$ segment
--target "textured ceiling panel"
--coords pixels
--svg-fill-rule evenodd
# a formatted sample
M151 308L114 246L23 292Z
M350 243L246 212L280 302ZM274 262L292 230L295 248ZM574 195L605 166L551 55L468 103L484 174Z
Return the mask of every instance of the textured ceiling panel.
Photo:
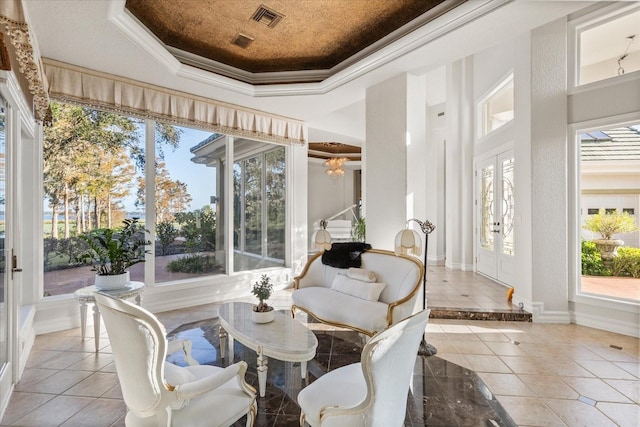
M355 0L211 0L126 0L126 9L167 46L174 48L251 73L320 70L328 70L348 59L387 36L406 24L432 11L428 19L432 19L463 2L457 0ZM240 33L253 40L244 48L233 43ZM258 13L259 20L251 19Z

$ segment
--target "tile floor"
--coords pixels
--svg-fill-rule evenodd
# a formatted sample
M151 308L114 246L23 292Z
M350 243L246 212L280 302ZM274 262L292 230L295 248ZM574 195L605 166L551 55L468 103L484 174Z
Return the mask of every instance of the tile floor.
M414 381L420 378L426 391L413 390L413 400L409 399L407 425L461 426L496 425L540 426L614 426L635 427L640 425L640 339L575 325L554 325L507 321L485 321L457 319L431 319L427 328L427 341L437 347L438 354L416 364ZM38 336L23 377L13 394L0 426L123 426L124 406L110 352L107 335L101 336L101 351L94 354L92 337L81 343L79 328ZM429 267L428 280L429 304L445 307L485 307L491 309L514 309L505 300L506 289L472 273L450 271L440 267ZM279 403L263 401L257 426L297 425L296 407L277 394L279 384L276 379L269 395ZM187 333L198 326L193 323L213 318L215 307L210 305L158 314L168 331ZM345 338L339 330L331 335L331 347L340 342L345 354L358 355L353 346L357 339ZM281 291L272 302L279 308L287 308L290 303L290 291ZM310 379L321 374L321 364L310 364ZM468 397L473 405L448 399L456 396ZM467 391L472 384L483 396ZM339 363L349 363L348 356L341 356ZM276 364L270 364L270 372L277 374ZM474 380L474 375L465 369L473 370L482 381Z

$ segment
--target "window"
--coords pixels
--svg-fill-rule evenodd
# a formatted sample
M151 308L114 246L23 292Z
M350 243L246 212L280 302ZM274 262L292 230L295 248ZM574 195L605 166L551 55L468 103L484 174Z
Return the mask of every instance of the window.
M576 37L578 57L576 85L582 85L619 76L640 70L640 8L635 8L592 19L576 27Z
M482 120L480 128L482 136L486 135L501 127L513 119L514 115L514 103L513 80L513 75L510 75L509 77L496 86L484 100L480 102L481 120Z
M640 302L640 297L637 291L640 281L634 268L634 253L640 246L640 231L628 231L622 224L632 222L637 228L640 224L634 213L640 206L640 195L637 191L638 173L640 169L640 123L624 126L614 126L578 134L580 167L579 179L580 197L579 212L583 213L580 218L579 227L580 246L578 250L581 272L578 283L578 292L592 296ZM611 235L611 243L620 244L613 252L609 242L599 242L607 236ZM598 208L587 208L587 206L598 206Z
M93 283L94 274L89 267L75 260L86 247L80 235L96 228L119 226L124 218L139 217L155 240L146 264L136 264L130 270L132 280L144 281L145 266L151 264L155 283L197 278L209 275L226 274L227 242L225 235L224 200L226 152L232 148L236 159L233 164L234 186L234 270L239 271L284 265L285 245L285 179L286 175L285 148L267 143L226 137L220 134L173 125L169 123L152 122L149 128L143 120L77 106L52 103L53 125L46 128L43 146L44 170L44 210L43 227L44 249L44 296L67 294ZM145 129L151 129L155 139L155 152L145 151ZM154 176L153 185L148 185L147 176ZM153 210L146 204L153 200Z
M257 154L253 154L234 163L234 248L235 252L234 263L237 271L274 266L282 266L284 262L285 224L285 149L281 147Z

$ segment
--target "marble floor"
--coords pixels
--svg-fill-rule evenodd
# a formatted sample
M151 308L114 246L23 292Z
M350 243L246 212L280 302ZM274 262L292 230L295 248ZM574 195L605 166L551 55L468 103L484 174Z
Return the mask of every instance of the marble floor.
M640 426L640 339L575 325L554 325L525 322L458 319L430 319L427 329L427 341L438 349L437 356L427 357L417 356L405 422L407 426L599 426ZM100 335L100 352L93 352L93 337L81 342L79 328L38 336L22 379L13 394L0 426L123 426L125 407L121 396L107 335ZM453 272L440 267L428 267L429 305L464 310L477 307L492 310L519 310L505 300L506 289L472 273ZM298 409L294 399L297 391L306 384L300 377L298 366L270 360L267 396L258 399L259 413L256 426L298 426ZM223 364L217 353L216 305L212 304L157 314L171 335L189 336L194 342L194 355L203 363ZM319 340L317 356L309 365L309 382L327 371L359 359L360 341L356 334L310 323ZM255 382L255 354L236 343L236 356L249 362L248 381ZM290 306L290 290L283 290L271 302L280 310Z

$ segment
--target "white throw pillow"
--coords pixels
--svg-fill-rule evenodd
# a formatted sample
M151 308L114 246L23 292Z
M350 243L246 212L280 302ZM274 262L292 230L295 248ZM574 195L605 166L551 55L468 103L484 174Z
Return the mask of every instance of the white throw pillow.
M362 299L372 301L378 301L379 298L386 284L384 283L366 282L354 279L342 274L338 274L335 278L332 284L332 289L339 292Z
M372 271L361 268L352 267L347 270L347 276L354 279L366 282L376 282L377 277L376 273L372 272Z

